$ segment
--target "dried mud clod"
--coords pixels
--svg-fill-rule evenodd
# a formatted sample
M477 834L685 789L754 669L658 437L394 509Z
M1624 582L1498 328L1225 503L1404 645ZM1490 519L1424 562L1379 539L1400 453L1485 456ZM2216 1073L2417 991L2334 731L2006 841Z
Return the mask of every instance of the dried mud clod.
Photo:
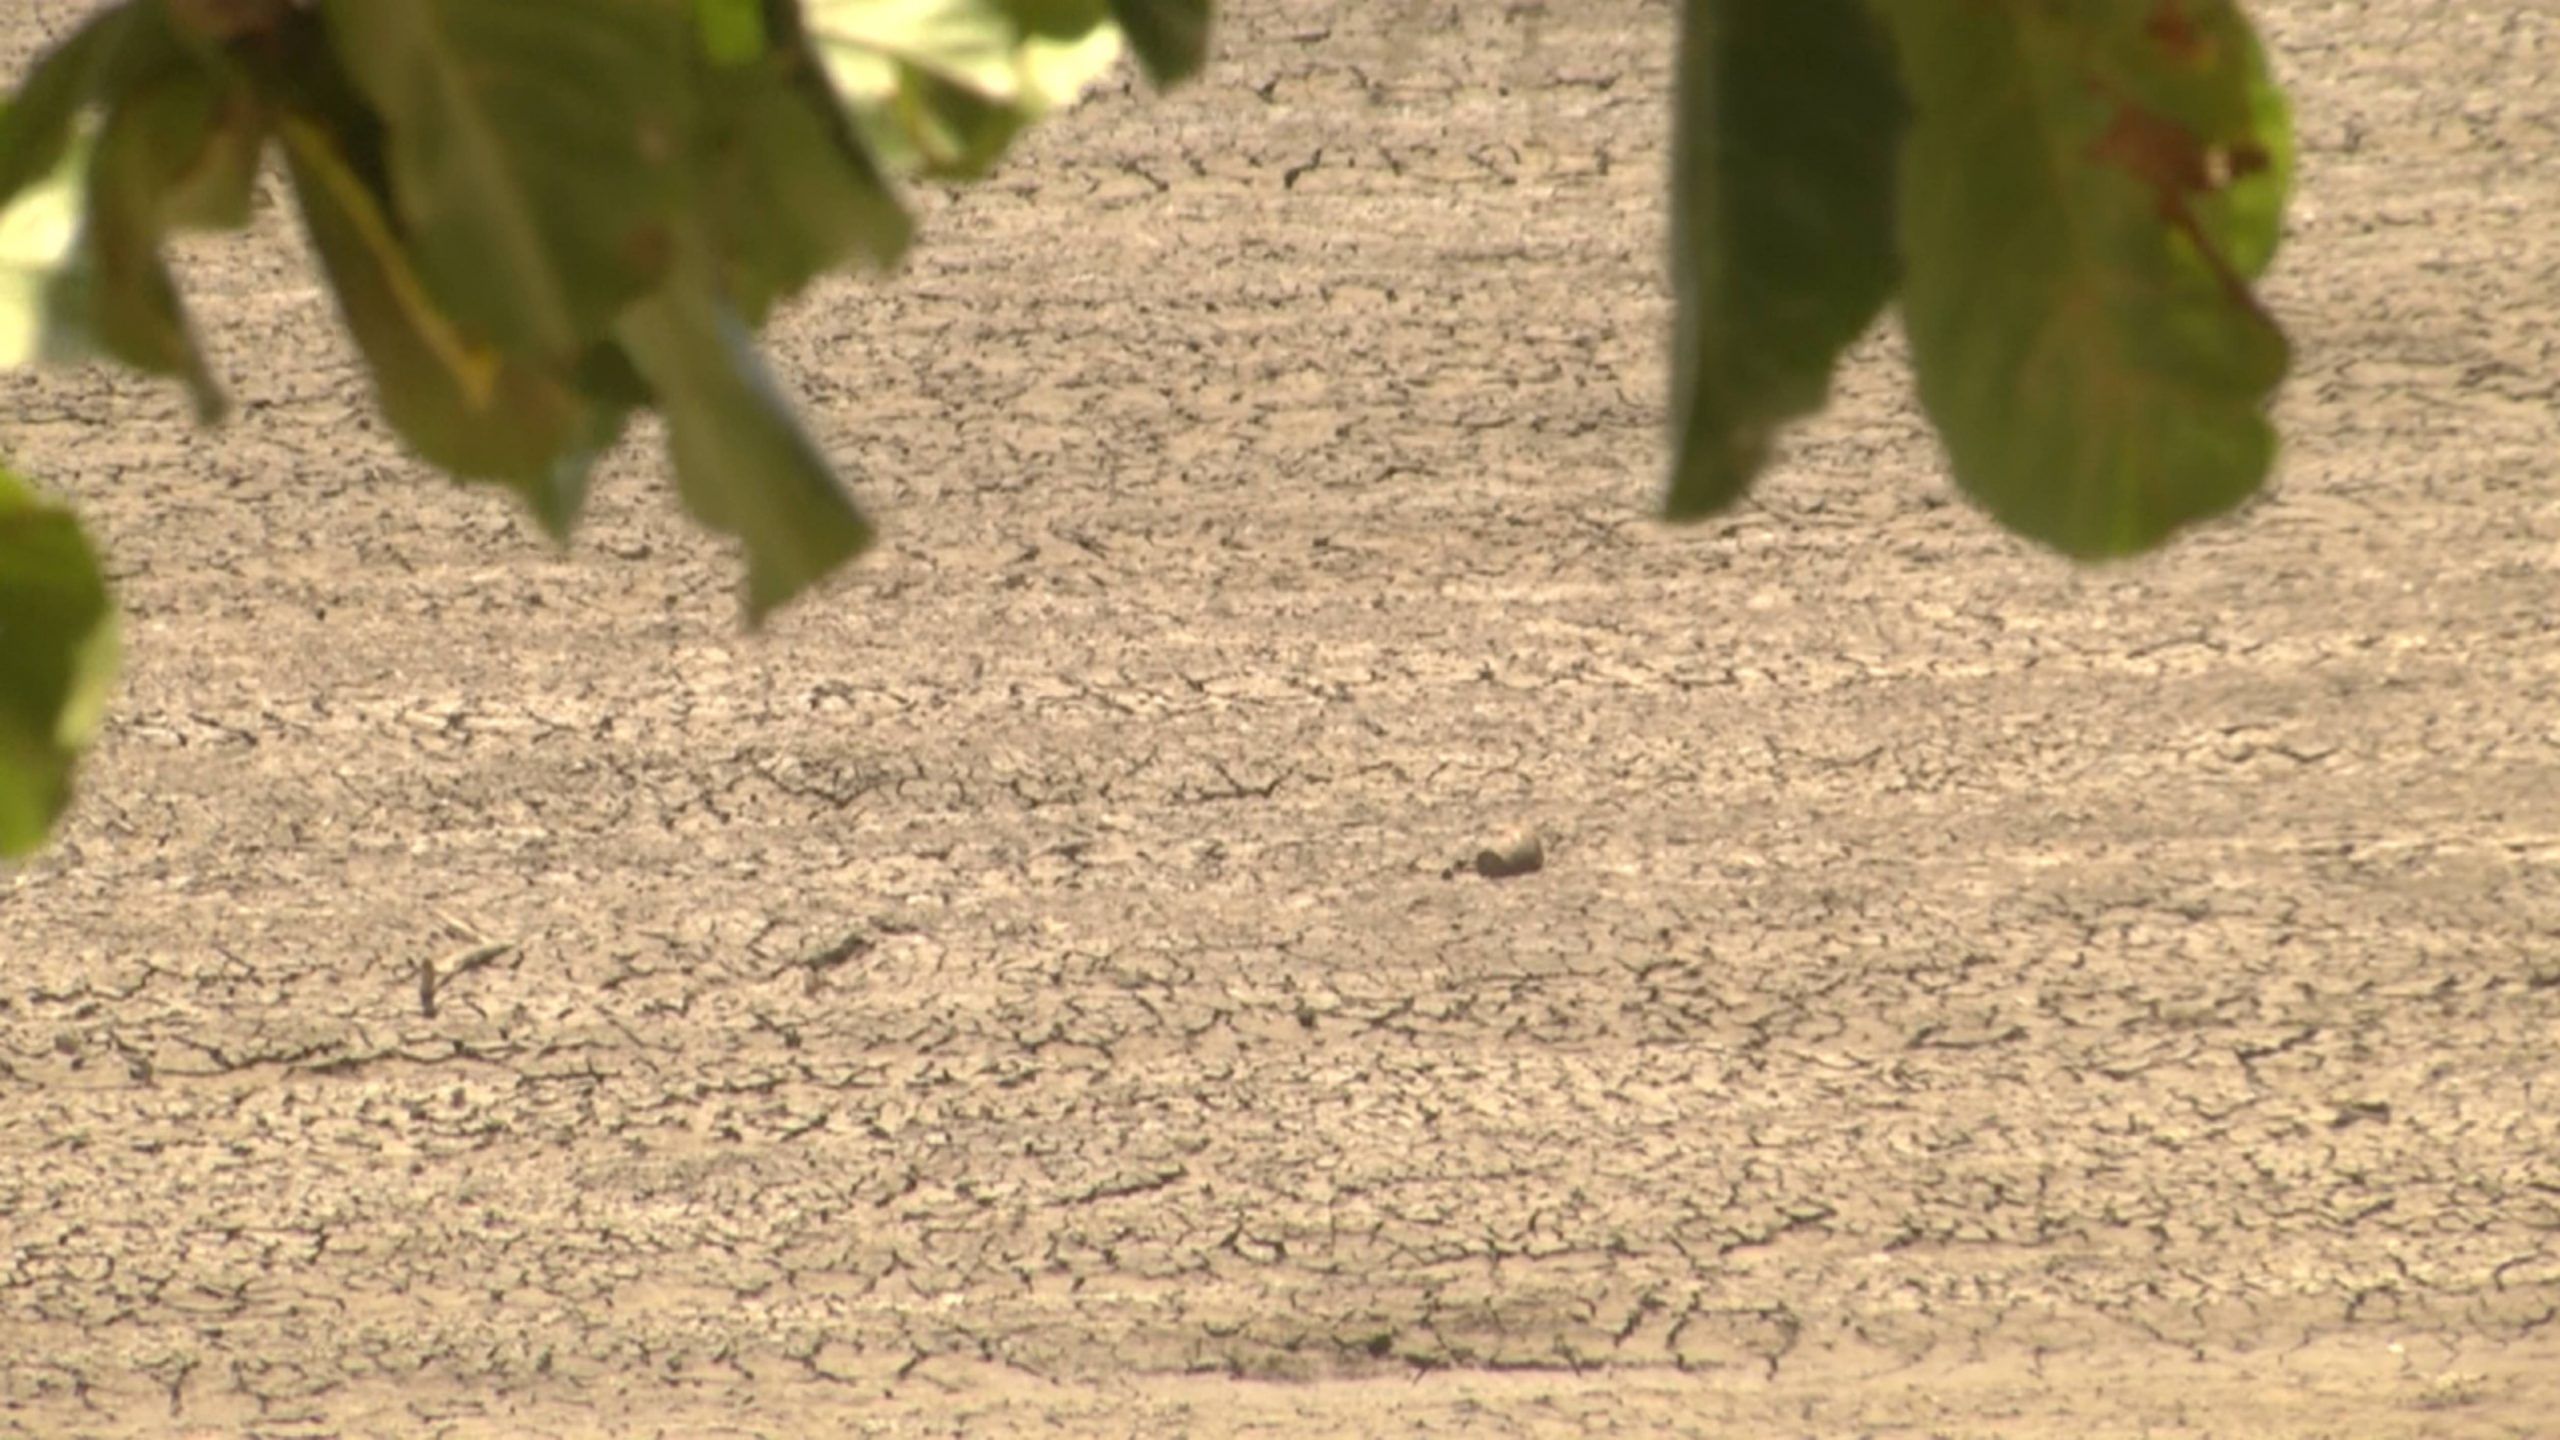
M1510 879L1538 872L1543 868L1545 857L1542 837L1533 829L1523 828L1506 833L1476 852L1472 860L1453 865L1448 873L1453 875L1464 869L1488 880Z

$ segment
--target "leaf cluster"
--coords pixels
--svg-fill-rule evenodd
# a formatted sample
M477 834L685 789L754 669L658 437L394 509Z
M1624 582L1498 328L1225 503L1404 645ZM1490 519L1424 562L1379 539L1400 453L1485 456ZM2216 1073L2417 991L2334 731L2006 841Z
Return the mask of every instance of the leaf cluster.
M774 306L847 263L893 264L911 237L897 179L978 175L1030 119L1069 99L1118 57L1124 34L1159 82L1195 69L1206 37L1202 0L124 0L95 14L27 76L0 129L0 363L94 352L185 384L207 420L224 407L161 253L173 233L245 225L266 156L280 154L302 220L393 428L420 457L455 476L510 486L557 536L578 517L592 466L639 410L662 413L681 497L698 519L744 544L748 617L758 620L865 547L871 532L760 361L752 337Z
M830 269L895 263L912 234L900 182L980 175L1026 123L1075 95L1129 47L1158 84L1181 79L1202 63L1208 0L117 0L41 59L0 114L0 366L100 356L181 382L208 423L226 408L163 254L174 235L247 225L275 158L391 427L419 457L457 477L509 486L556 537L576 522L594 464L644 409L661 413L681 499L697 519L743 544L746 616L756 622L865 548L872 533L759 358L753 335L773 309ZM60 809L113 668L115 629L98 563L72 516L0 472L0 855L32 849Z

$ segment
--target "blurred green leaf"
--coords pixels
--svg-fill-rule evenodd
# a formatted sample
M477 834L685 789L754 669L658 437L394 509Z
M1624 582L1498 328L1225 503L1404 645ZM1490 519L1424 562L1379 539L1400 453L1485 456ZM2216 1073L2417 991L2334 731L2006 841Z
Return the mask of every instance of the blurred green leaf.
M14 197L0 208L0 367L78 360L93 353L86 326L88 273L80 237L86 209L90 142L84 135L59 151L52 172L17 189Z
M226 74L216 72L172 32L164 0L130 0L96 16L40 63L0 120L0 196L9 233L0 242L8 337L0 351L9 361L76 356L95 348L144 371L175 376L187 384L202 418L218 416L223 401L194 343L160 253L165 236L174 230L236 227L246 221L266 124L252 96ZM64 166L65 156L82 157L76 175Z
M263 109L243 86L201 71L190 71L178 82L155 94L154 131L170 143L161 160L159 219L165 229L175 231L218 231L242 229L251 217L258 171L270 132Z
M1078 5L1009 5L1000 0L804 0L807 31L873 152L898 173L966 177L984 172L1025 124L1070 101L1116 61L1121 35L1100 0Z
M342 317L368 363L378 401L397 434L423 459L459 477L502 482L518 491L554 538L565 539L582 505L593 461L617 438L629 408L590 397L568 376L474 338L436 307L384 212L383 204L345 153L346 141L306 117L285 122L286 156L307 231L336 293Z
M764 0L695 0L696 20L705 55L716 66L746 65L766 54L769 41L764 12Z
M323 0L322 14L344 69L385 124L397 224L440 308L512 352L566 364L607 333L622 309L663 278L674 229L691 201L686 182L694 132L695 13L687 0Z
M666 421L673 463L683 501L702 524L743 541L749 566L745 605L752 625L868 547L873 533L842 489L757 354L749 327L714 287L707 258L686 255L672 283L630 308L619 327L624 350L650 388Z
M1170 86L1194 76L1205 64L1211 18L1211 0L1111 0L1111 9L1131 48L1150 78L1159 86Z
M94 554L69 510L39 500L19 478L0 469L0 855L25 855L41 841L69 798L76 759L94 734L114 679L117 630L111 602Z
M64 152L73 141L84 111L96 104L122 67L127 39L144 19L145 0L136 0L95 13L67 39L38 60L0 115L0 204L5 204L24 188L57 171Z
M814 278L857 257L882 268L897 262L910 239L912 223L853 131L836 98L822 80L802 73L791 58L777 54L753 65L711 75L706 92L707 126L703 217L724 260L729 293L749 325L760 324L772 303L795 294Z
M1877 318L1896 284L1895 172L1906 113L1889 44L1862 0L1689 0L1683 17L1674 144L1672 265L1677 301L1673 390L1675 463L1667 510L1674 519L1707 515L1739 499L1767 462L1774 437L1785 422L1823 408L1837 357Z
M176 377L190 389L200 421L220 417L225 402L200 353L162 254L163 241L173 230L244 220L264 123L254 106L238 101L225 80L208 73L171 43L160 61L111 98L90 167L84 243L90 275L88 325L99 346L114 358L145 372Z
M2228 0L2101 0L2066 8L1956 0L1910 0L1881 8L1892 23L1916 117L1905 152L1902 189L1903 301L1922 399L1946 443L1957 481L2009 527L2080 558L2139 552L2188 523L2233 507L2261 486L2276 448L2265 408L2287 367L2287 345L2245 285L2271 252L2288 145L2256 45Z

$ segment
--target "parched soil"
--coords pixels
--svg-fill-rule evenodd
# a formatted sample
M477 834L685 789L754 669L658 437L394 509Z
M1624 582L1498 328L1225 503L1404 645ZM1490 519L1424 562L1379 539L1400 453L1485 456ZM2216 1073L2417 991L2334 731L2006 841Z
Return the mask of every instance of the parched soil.
M500 497L427 478L391 446L282 214L184 260L238 418L206 437L167 389L100 372L6 379L0 444L86 508L121 577L131 676L60 846L0 883L0 1433L52 1437L1568 1434L2510 1438L2560 1434L2560 162L2560 5L2289 0L2262 8L2300 107L2304 187L2272 299L2299 346L2279 492L2151 561L2080 572L2005 538L1948 491L1890 338L1870 346L1754 504L1693 530L1648 519L1663 462L1665 5L1281 2L1235 6L1213 75L1166 101L1116 89L1048 127L986 188L925 199L926 242L903 275L836 286L787 317L775 349L889 536L851 578L754 636L737 628L735 560L681 523L647 443L616 459L574 551L554 553ZM1492 882L1456 864L1515 826L1543 836L1543 870ZM21 0L0 21L11 66L74 6Z

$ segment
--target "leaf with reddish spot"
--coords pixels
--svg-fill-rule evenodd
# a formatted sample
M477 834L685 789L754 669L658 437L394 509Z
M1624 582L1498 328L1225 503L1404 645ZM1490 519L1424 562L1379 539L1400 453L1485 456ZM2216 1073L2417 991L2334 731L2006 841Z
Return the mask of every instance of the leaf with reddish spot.
M1887 8L1915 113L1902 171L1903 305L1923 402L1942 434L1958 484L2012 528L2079 557L2130 554L2247 499L2264 481L2276 447L2265 409L2287 366L2287 345L2247 288L2274 252L2291 140L2253 38L2228 0L2097 0L2071 7L1961 0L1906 0Z

